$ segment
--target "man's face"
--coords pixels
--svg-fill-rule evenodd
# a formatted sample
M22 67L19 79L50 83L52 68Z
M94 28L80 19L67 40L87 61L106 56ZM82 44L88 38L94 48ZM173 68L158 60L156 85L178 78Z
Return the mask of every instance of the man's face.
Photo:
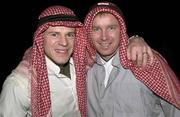
M64 27L62 26L58 26L56 27L50 27L45 31L43 36L44 38L44 44L45 52L46 56L54 62L59 65L67 63L72 54L74 45L75 37L75 28Z
M103 59L108 60L112 57L114 56L117 51L119 46L120 36L120 27L118 21L112 14L106 13L101 13L103 14L99 14L94 18L93 23L93 27L91 36L92 40L93 43L96 49Z

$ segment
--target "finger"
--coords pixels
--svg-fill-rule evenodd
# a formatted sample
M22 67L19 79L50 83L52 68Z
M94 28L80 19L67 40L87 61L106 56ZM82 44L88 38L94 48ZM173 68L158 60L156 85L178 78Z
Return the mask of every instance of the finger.
M154 60L154 58L152 50L149 46L147 50L147 51L149 58L148 56L150 63L151 64L152 64Z
M137 62L138 49L134 47L135 48L131 49L131 52L130 55L131 53L130 57L132 57L130 59L135 62Z
M142 65L142 69L143 68L146 66L148 58L148 53L144 52L146 53L143 53Z
M138 67L142 67L142 65L143 55L141 51L137 51L136 62Z
M148 55L147 50L148 45L145 43L144 42L145 45L143 47L141 55L142 53L142 68L144 68L145 67L147 63L147 59Z

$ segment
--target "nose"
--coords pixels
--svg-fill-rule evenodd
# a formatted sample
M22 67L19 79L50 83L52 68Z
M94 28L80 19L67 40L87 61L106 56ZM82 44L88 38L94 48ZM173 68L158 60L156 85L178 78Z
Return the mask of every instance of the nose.
M107 34L106 30L102 30L102 40L107 40Z
M65 36L61 36L59 39L59 44L63 46L67 46L68 44L68 42Z

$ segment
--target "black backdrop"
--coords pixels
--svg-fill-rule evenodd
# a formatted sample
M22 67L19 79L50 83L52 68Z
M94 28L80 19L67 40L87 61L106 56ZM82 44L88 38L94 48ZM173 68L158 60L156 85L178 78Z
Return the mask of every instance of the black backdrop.
M10 1L6 0L5 2L2 1L0 10L1 16L1 44L0 48L1 52L0 75L0 90L7 75L17 66L21 59L25 50L32 45L32 40L33 34L36 28L37 18L40 12L45 8L50 5L60 4L69 7L74 10L81 20L83 20L90 6L100 0L34 0L24 1L26 0L21 1L17 0L18 1ZM124 13L128 30L129 35L137 34L143 37L150 46L161 53L166 59L169 64L178 76L180 77L180 71L179 73L180 66L179 61L180 57L178 57L179 51L179 46L178 42L179 36L179 15L178 10L179 12L178 3L173 0L166 0L168 1L160 0L148 0L150 1L142 0L106 0L108 1L112 1L118 5Z

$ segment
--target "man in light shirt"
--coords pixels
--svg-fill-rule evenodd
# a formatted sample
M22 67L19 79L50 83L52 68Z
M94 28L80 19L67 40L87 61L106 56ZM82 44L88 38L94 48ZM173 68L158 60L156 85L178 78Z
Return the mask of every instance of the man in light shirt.
M96 55L96 61L94 65L89 70L87 74L87 82L88 104L88 117L180 117L180 83L177 77L171 69L163 57L157 52L153 51L154 60L151 65L148 61L146 66L142 69L137 66L131 61L129 61L126 52L127 51L128 37L126 30L126 27L123 15L121 11L115 4L108 2L100 2L91 7L89 12L86 16L84 24L86 29L88 33L89 50L92 56ZM148 56L145 53L144 56Z

